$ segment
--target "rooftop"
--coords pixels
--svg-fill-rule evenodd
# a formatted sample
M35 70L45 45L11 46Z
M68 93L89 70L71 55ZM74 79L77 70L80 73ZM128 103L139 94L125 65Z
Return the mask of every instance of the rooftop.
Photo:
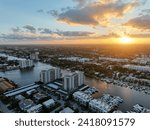
M44 106L47 107L48 107L55 104L55 101L52 99L50 99L44 102L43 103Z
M7 92L3 94L6 94L4 95L8 97L11 96L17 95L24 92L28 91L32 89L37 88L40 86L36 84L32 84L18 88L15 89Z
M0 94L5 92L11 89L14 89L15 87L13 84L3 78L0 78Z
M78 91L74 93L73 96L81 99L84 100L90 101L92 98L92 96L85 93L81 91Z
M41 93L37 93L33 95L34 99L39 101L40 100L47 97L47 95Z
M58 113L74 113L74 110L70 109L72 108L67 107L65 108Z
M43 105L40 104L36 105L32 107L27 110L28 113L36 113L41 111L42 107L42 106Z
M32 100L30 99L26 99L24 100L23 100L19 102L19 106L21 110L26 111L33 106L34 106L34 104Z
M58 90L59 88L59 86L55 84L51 83L50 83L48 84L47 85L47 86L53 89Z
M26 99L25 98L25 97L21 95L17 95L16 97L15 95L15 99L19 101Z

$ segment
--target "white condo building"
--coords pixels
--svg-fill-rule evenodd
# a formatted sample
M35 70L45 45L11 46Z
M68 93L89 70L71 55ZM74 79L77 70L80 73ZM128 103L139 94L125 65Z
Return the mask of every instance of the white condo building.
M77 87L78 87L78 78L77 74L73 73L71 73L64 76L64 89L69 92L70 91Z
M48 83L48 75L47 77L48 73L47 75L47 70L42 70L40 74L40 81L44 83Z
M84 72L80 71L76 71L76 72L78 75L78 86L80 86L84 84Z
M56 79L55 76L55 68L50 68L52 69L47 70L47 81L50 82L55 80Z
M84 73L79 71L74 72L76 73L72 73L65 75L64 76L64 89L69 92L69 91L73 90L78 87L84 84Z
M40 81L44 83L52 82L53 81L57 79L60 79L61 77L61 72L60 68L56 68L54 67L52 68L51 68L47 70L42 70L40 74Z
M59 68L55 68L55 77L56 79L60 79L61 77L61 69Z
M39 52L35 52L35 53L30 54L30 58L31 60L35 60L38 61L39 59Z
M35 66L34 65L33 61L28 59L29 60L24 59L23 60L19 60L19 64L20 68L27 68Z

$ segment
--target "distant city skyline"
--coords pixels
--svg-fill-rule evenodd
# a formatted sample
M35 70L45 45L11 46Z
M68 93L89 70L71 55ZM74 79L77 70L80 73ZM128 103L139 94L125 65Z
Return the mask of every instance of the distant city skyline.
M121 43L125 44L134 43L149 43L150 37L150 1L146 0L89 0L26 0L0 0L0 44L50 44L78 44L113 43Z

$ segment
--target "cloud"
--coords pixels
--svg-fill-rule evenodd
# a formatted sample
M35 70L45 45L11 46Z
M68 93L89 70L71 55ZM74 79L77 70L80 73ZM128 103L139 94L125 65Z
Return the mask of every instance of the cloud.
M100 38L119 38L121 36L115 33L110 33L106 35L102 35L98 37Z
M114 3L118 1L119 0L98 0L103 4Z
M13 40L17 41L22 40L55 40L66 39L87 38L93 37L95 34L94 32L82 31L62 31L57 29L54 31L50 30L52 29L46 28L38 28L36 29L36 28L32 26L27 25L20 28L18 27L10 29L12 30L12 33L4 34L0 34L0 39L5 40ZM36 30L36 34L35 31L35 29Z
M27 29L25 30L32 32L30 33L35 33L36 31L36 30L33 26L29 25L25 25L23 28Z
M44 13L44 10L42 9L37 10L38 13Z
M43 34L52 34L54 32L50 29L46 28L38 28L39 32Z
M15 34L15 32L19 32L20 30L20 28L18 27L14 27L16 28L11 28L11 29Z
M93 35L94 33L95 32L81 31L62 31L57 29L56 31L52 31L51 29L47 28L39 28L38 31L39 29L40 33L45 34L56 34L60 36L68 36L72 37L79 36L80 37Z
M72 1L77 2L77 7L83 7L84 6L92 0L74 0Z
M150 9L144 9L144 11L143 9L139 15L142 16L140 15L145 15L150 14Z
M22 33L17 33L3 34L0 35L0 39L4 40L5 41L31 41L35 40L33 41L44 40L57 40L62 38L57 35L53 34L49 35L51 34L47 35L49 34L37 34L25 32Z
M58 11L54 10L51 10L47 11L47 14L49 14L53 16L58 16Z
M27 35L23 34L13 33L11 34L2 34L0 35L0 39L9 40L33 40L37 38L34 36Z
M65 36L76 37L76 36L81 37L85 37L95 34L93 32L81 31L63 31L57 30L57 32L54 32L57 34L61 36Z
M67 10L63 11L55 16L59 22L60 21L70 24L90 25L95 26L99 25L104 26L105 26L109 23L111 18L120 18L124 16L127 13L139 5L140 3L136 1L128 2L130 3L125 3L120 0L115 0L112 2L105 3L102 1L98 2L94 2L85 6L80 8L78 7L75 8L71 8ZM84 4L84 1L78 1L82 3L83 2Z
M146 15L139 16L129 20L127 23L123 24L123 26L127 26L138 29L148 31L150 31L150 14L146 14Z
M141 34L129 34L128 36L135 38L150 38L150 34L143 34L139 33Z

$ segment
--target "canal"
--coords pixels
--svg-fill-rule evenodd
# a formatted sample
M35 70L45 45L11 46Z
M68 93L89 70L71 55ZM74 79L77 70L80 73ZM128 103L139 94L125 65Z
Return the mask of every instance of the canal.
M94 95L96 99L107 93L116 96L120 96L125 101L120 105L119 109L123 111L124 112L129 111L133 105L137 104L137 103L142 105L148 108L150 108L150 95L146 95L145 93L139 92L129 88L126 88L110 84L107 84L107 83L100 80L85 77L85 84L87 84L91 86L94 86L100 91ZM22 86L30 84L36 81L39 81L40 75L41 70L50 68L51 66L47 64L39 62L36 62L34 68L30 70L22 71L18 70L14 70L5 72L0 72L0 77L5 77L13 81L19 85L20 86ZM14 59L18 59L18 58L11 56L6 55L4 54L0 54L0 56L7 56L10 60ZM64 74L68 72L66 70L62 70L63 75Z

